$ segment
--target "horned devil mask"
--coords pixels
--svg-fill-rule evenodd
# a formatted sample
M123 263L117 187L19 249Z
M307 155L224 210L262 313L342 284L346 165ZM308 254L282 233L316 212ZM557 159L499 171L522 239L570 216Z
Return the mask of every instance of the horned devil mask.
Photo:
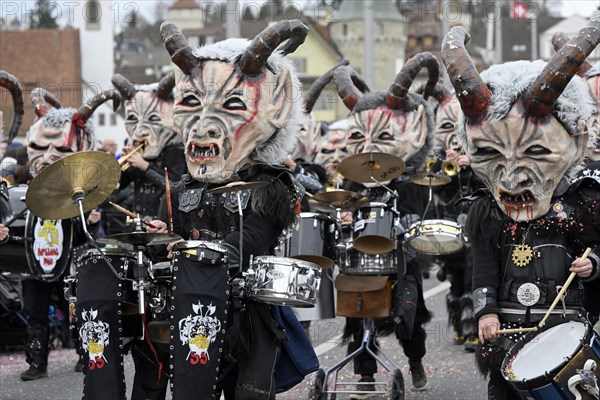
M548 211L560 181L568 178L573 168L581 162L585 153L589 128L592 123L594 105L582 80L574 76L583 60L592 52L600 40L600 13L596 12L592 18L590 25L584 28L546 64L542 61L530 62L522 61L493 66L479 76L464 46L469 40L468 34L460 27L453 28L445 37L442 52L443 60L463 111L462 134L471 166L476 173L484 182L505 214L515 221L532 220L545 215Z
M244 39L230 39L197 49L192 49L178 28L170 22L164 22L161 26L161 37L173 61L180 68L176 73L176 91L174 107L174 121L181 133L185 148L188 171L196 180L216 183L226 181L246 163L254 161L269 163L278 163L291 153L295 144L295 136L299 129L303 108L299 82L290 60L283 58L302 44L309 29L298 20L277 22L263 31L251 42ZM280 44L287 41L280 51L275 51Z
M424 159L430 147L433 134L433 116L432 109L420 95L408 92L413 81L423 66L429 70L426 92L432 91L439 77L439 66L435 57L430 53L419 53L409 60L398 74L388 91L370 92L367 85L351 67L339 67L333 75L339 94L347 108L350 110L347 144L348 150L351 155L367 152L381 152L397 156L406 162L418 164Z
M14 112L10 128L9 128L7 141L9 145L18 133L19 128L21 124L24 112L24 100L22 88L17 78L5 71L0 70L0 87L4 87L10 92L13 102L13 108ZM0 110L0 137L3 133L3 115ZM0 159L4 156L0 153Z
M122 75L116 74L112 79L112 83L124 99L125 119L125 127L134 147L142 143L144 144L143 157L147 160L157 159L162 151L177 135L172 118L173 104L174 73L168 73L158 84L135 86Z
M89 119L97 107L109 100L113 99L113 109L116 110L120 104L120 96L115 90L108 90L101 93L92 98L78 109L68 108L63 108L56 97L44 89L38 88L32 90L31 98L34 110L38 118L29 129L26 137L28 157L31 164L30 171L34 178L47 166L60 159L75 152L93 150L94 144L94 133L92 123Z

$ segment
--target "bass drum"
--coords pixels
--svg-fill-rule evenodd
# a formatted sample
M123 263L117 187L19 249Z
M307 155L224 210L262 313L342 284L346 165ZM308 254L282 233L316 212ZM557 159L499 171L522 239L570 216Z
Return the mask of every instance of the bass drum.
M25 236L31 239L26 241L25 246L25 253L29 269L31 276L39 280L49 282L57 281L63 274L70 265L71 254L72 250L73 228L71 219L57 220L44 220L28 212L25 225Z

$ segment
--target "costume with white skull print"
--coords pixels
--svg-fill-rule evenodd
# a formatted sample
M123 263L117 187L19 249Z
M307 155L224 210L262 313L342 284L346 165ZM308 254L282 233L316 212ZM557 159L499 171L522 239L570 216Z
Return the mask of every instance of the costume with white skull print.
M273 371L280 369L272 365L281 346L281 335L274 330L269 305L249 300L240 300L230 284L239 267L237 260L241 259L241 269L249 268L250 256L272 254L281 232L292 224L304 191L281 162L293 149L303 113L303 105L299 90L299 82L292 64L285 56L293 51L303 42L308 30L299 20L278 22L267 28L253 40L232 39L192 49L178 28L168 21L161 25L161 37L173 61L177 65L174 119L184 143L188 173L172 188L173 210L173 231L187 240L216 241L227 249L227 259L236 269L228 269L228 262L185 257L176 251L174 278L179 282L174 289L170 312L175 332L171 340L171 364L173 395L175 400L200 396L208 399L222 390L238 399L274 399ZM217 319L223 327L210 342L199 336L194 341L194 348L178 339L187 319L194 317L193 306L199 301L214 308L211 318ZM210 190L232 181L257 181L269 182L265 187L240 192L240 203L234 193L214 194ZM246 336L246 332L254 332L251 339ZM164 222L156 221L156 225L165 226Z
M45 221L28 213L24 235L25 248L21 247L21 252L26 256L33 279L23 281L24 304L29 314L30 339L26 349L26 355L30 368L21 375L21 380L33 380L45 376L48 359L48 308L50 304L53 290L63 291L63 279L70 266L71 250L86 243L87 239L79 218L51 221ZM112 100L115 108L120 104L120 98L115 91L105 91L93 97L78 109L70 108L62 108L57 98L42 88L32 89L31 98L37 119L26 133L26 142L31 175L35 177L41 173L45 167L75 152L91 150L94 144L94 132L92 123L90 118L95 109L108 100ZM95 238L99 234L99 223L88 224L88 230ZM40 257L44 249L52 249L59 255L51 257ZM43 203L43 199L33 199Z
M125 127L132 144L132 149L143 143L143 150L133 157L143 156L142 164L133 164L122 173L119 184L121 188L125 188L132 182L134 190L133 210L144 218L157 219L160 199L165 192L166 184L164 170L166 166L170 182L179 181L186 170L186 165L183 153L183 146L175 128L173 120L173 104L174 72L167 74L158 84L136 86L119 73L112 77L112 83L124 99Z
M588 179L570 186L584 156L595 107L583 80L575 75L581 64L600 42L600 12L596 12L587 25L548 61L518 61L493 66L479 75L464 47L470 36L461 28L453 28L444 39L442 56L463 111L460 134L472 168L488 187L469 199L474 201L467 223L467 233L473 249L473 290L475 316L479 323L479 337L486 341L477 353L477 361L483 373L490 373L488 392L491 398L516 398L509 383L502 376L500 366L510 342L499 347L494 340L497 329L536 326L554 299L557 288L567 280L570 270L577 274L563 299L566 313L585 315L582 286L597 279L600 250L594 250L585 261L578 259L586 247L595 248L600 241L600 217L599 188L596 180ZM526 289L536 293L533 303L519 294Z
M346 137L349 156L372 152L393 155L408 165L410 170L414 173L429 152L433 139L433 109L421 95L408 92L414 79L423 67L428 69L428 77L425 93L431 92L439 79L439 65L436 58L430 53L420 53L407 61L387 91L371 92L366 84L354 70L348 67L339 67L333 75L340 96L350 112ZM431 318L424 302L421 272L413 254L404 254L403 246L400 241L387 256L395 258L395 262L403 269L406 260L406 272L398 284L396 276L392 276L395 287L403 287L415 296L411 301L414 307L412 313L402 315L402 302L396 292L389 299L397 313L392 320L375 322L378 335L394 332L412 366L422 368L421 360L426 353L424 324ZM362 194L372 203L385 204L384 209L397 211L399 217L407 227L424 214L427 200L426 188L408 181L408 174L384 183L386 188L375 182L344 183L343 189ZM344 333L346 339L352 338L348 346L348 355L360 348L363 332L362 320L355 318L347 318ZM354 373L371 378L377 371L377 364L371 355L365 354L354 359ZM426 384L424 372L418 389L423 389ZM395 199L390 192L397 194Z

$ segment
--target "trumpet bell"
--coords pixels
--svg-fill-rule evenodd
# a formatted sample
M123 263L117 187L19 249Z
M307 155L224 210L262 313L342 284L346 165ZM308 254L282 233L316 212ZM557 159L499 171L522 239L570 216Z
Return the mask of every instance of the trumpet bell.
M458 172L459 167L457 163L453 161L446 161L442 163L442 170L447 176L451 177L455 176Z

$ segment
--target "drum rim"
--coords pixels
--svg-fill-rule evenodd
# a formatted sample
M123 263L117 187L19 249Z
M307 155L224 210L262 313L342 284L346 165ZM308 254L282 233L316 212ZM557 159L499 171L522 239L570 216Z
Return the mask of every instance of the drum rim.
M123 256L135 259L134 254L120 247L113 247L109 248L102 248L98 249L94 248L84 250L79 257L79 260L83 260L92 257L94 254L101 258L99 251L103 253L106 256Z
M285 257L270 255L262 255L260 256L254 256L252 262L253 266L258 261L262 261L267 264L276 264L273 262L264 261L263 260L279 259L290 260L292 264L298 265L307 268L319 271L322 269L318 264L303 260L289 257Z
M437 219L424 219L426 220L418 221L410 225L408 231L409 231L414 227L421 224L425 226L428 225L435 225L435 224L445 225L443 223L445 223L449 223L446 225L459 228L462 233L462 225L457 223L457 222L451 220Z
M272 305L289 306L291 307L308 308L314 307L316 303L316 296L314 302L309 301L307 300L293 299L294 304L292 304L288 301L289 302L281 302L273 301L266 299L262 299L265 297L259 295L258 292L263 291L272 291L272 289L253 289L251 293L246 297L249 299L255 301ZM273 291L269 296L286 300L291 300L283 294ZM294 302L301 302L301 304L297 304Z
M189 240L187 241L178 242L174 244L174 250L181 250L202 248L217 252L224 254L228 253L228 249L220 244L223 242L218 242L199 240ZM206 246L200 246L204 244Z
M526 334L513 345L508 351L502 362L500 371L505 380L517 390L530 390L531 386L540 388L546 384L553 382L553 378L572 360L572 356L580 351L584 344L589 342L594 334L592 325L584 318L580 315L567 315L556 317L548 320L544 326L536 331L530 332ZM568 359L546 372L549 373L549 377L545 374L529 379L523 379L515 381L508 378L505 373L506 368L512 357L518 353L526 344L530 342L538 335L554 327L569 322L579 322L584 324L586 328L585 334L577 348L576 353L570 355Z
M299 219L303 219L304 217L309 218L313 218L322 219L330 221L334 221L330 215L313 212L302 212L298 214L299 218Z

